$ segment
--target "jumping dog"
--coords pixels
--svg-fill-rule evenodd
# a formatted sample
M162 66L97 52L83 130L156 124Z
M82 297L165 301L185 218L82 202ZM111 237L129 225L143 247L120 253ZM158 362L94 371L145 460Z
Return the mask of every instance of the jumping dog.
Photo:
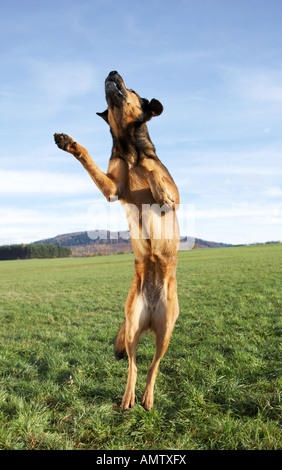
M155 334L156 342L155 356L149 368L144 392L142 398L142 404L146 410L151 410L154 400L154 385L160 361L167 349L179 310L177 292L176 270L179 245L179 230L175 212L179 204L179 195L178 190L169 172L156 155L155 149L149 135L146 123L154 116L159 116L163 110L162 104L156 99L149 100L142 98L132 89L127 89L121 76L115 71L111 71L105 81L105 91L108 108L102 113L97 113L110 127L113 143L111 156L106 174L94 163L87 150L65 134L58 133L54 135L55 141L59 148L70 153L79 160L108 201L120 200L126 212L135 259L135 269L134 278L125 305L125 319L117 335L115 342L115 355L118 360L127 355L129 362L127 384L121 406L124 411L134 406L137 373L136 360L136 348L141 334L150 329Z

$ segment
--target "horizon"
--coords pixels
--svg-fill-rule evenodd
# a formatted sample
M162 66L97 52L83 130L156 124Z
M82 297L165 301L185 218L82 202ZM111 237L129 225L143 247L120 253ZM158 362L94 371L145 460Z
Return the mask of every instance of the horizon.
M106 172L113 142L108 127L96 114L106 108L104 81L110 70L118 70L128 88L134 88L142 97L159 99L164 107L164 113L148 122L148 129L159 158L168 169L178 186L182 205L192 209L192 237L232 245L264 243L274 240L282 242L282 64L281 60L282 34L280 20L282 4L279 0L251 0L246 1L204 0L200 3L195 0L149 0L140 3L121 0L118 4L112 0L63 0L59 1L13 0L2 4L1 26L0 30L2 49L1 99L0 204L0 245L30 242L54 237L54 233L70 233L88 230L93 224L93 210L110 211L112 228L129 229L120 204L108 204L87 173L73 157L57 149L53 140L54 132L66 132L87 149L97 165ZM101 217L96 225L108 224L107 219Z
M70 232L57 234L48 238L44 238L39 240L33 240L25 244L33 244L48 242L47 244L50 244L50 241L61 237L79 235L86 233L90 240L105 239L106 241L109 237L111 239L116 239L119 237L125 241L129 241L130 237L126 235L129 234L129 229L125 230L112 231L108 230L92 229L94 230L82 230L75 232ZM230 247L273 244L278 244L282 243L282 240L269 240L265 242L259 242L240 244L231 244L222 242L218 242L215 240L209 240L203 239L196 237L191 237L188 235L180 235L180 242L182 243L186 241L182 239L189 239L189 248L183 248L183 244L181 249L185 249L189 250L193 248L200 241L214 244L225 247ZM100 234L92 238L91 234L93 232ZM14 245L7 243L3 245L0 245L0 247ZM23 243L18 242L20 243L15 243L15 245L26 245ZM122 237L121 234L125 234L125 238ZM193 241L194 245L191 245L191 241ZM212 246L208 248L215 248ZM68 246L66 245L60 245L63 246ZM108 238L108 234L110 234Z

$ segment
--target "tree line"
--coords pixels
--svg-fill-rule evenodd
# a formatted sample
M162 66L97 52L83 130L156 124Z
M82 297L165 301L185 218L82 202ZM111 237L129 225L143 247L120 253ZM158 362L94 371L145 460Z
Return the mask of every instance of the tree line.
M72 255L70 248L63 246L58 246L47 244L16 244L12 245L8 245L0 246L0 260L30 259L34 259L36 258L40 259L47 258L57 258L68 257Z

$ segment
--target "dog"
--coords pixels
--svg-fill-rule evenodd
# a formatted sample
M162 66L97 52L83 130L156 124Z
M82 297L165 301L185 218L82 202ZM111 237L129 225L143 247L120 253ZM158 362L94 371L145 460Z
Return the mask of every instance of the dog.
M178 249L180 239L176 211L179 205L179 194L176 184L168 171L158 158L147 128L147 123L152 117L159 116L163 111L163 105L156 99L149 100L142 98L132 89L127 89L123 80L117 71L111 71L105 81L105 94L108 107L104 112L98 114L109 126L113 141L111 157L106 175L94 162L86 150L66 134L58 133L54 134L55 142L59 148L70 153L79 160L108 201L120 200L126 212L135 259L135 267L134 278L125 305L125 319L116 337L114 348L116 359L128 356L128 369L127 384L121 406L124 411L134 406L135 398L135 386L137 377L136 348L141 334L150 329L155 335L155 354L148 371L146 384L141 403L146 410L150 410L154 402L154 386L160 362L167 349L179 311L176 274ZM166 236L167 226L170 233Z

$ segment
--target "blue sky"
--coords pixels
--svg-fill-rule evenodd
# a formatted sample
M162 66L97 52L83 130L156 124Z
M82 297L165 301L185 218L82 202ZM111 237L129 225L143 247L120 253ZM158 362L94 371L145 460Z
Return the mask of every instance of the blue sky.
M95 219L95 209L107 204L83 168L72 156L58 150L53 142L53 132L66 132L86 147L98 165L106 172L112 144L108 127L95 113L106 108L104 93L104 80L110 70L118 70L129 88L135 89L142 97L159 99L165 108L163 114L149 123L149 130L159 157L169 169L179 187L182 206L193 210L184 213L183 229L202 239L236 244L282 240L282 0L145 0L141 2L125 0L0 0L0 42L1 46L0 107L0 244L29 242L63 233L93 229L107 223L103 214ZM126 220L115 202L110 214L113 228L126 229Z

